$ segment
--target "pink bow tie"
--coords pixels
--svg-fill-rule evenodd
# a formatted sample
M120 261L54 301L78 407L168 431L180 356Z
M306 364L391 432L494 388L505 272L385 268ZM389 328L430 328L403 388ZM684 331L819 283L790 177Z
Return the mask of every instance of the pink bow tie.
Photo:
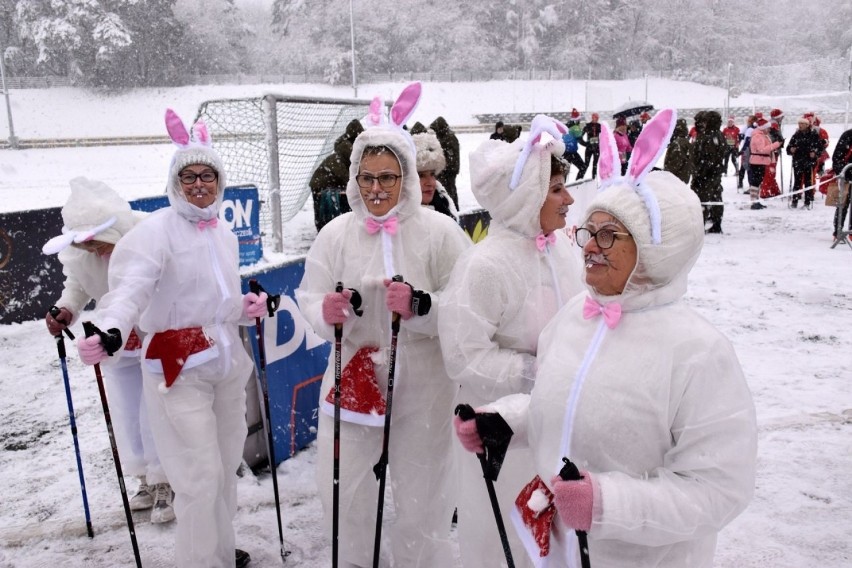
M552 245L555 243L556 239L555 233L552 232L546 235L540 232L535 238L536 246L539 252L544 252L546 245Z
M209 220L202 220L197 223L197 227L200 232L206 228L216 228L218 224L218 218L215 217Z
M366 218L366 229L369 234L375 234L381 230L383 230L390 235L395 235L398 228L398 220L396 216L392 216L383 222L379 222L370 217Z
M622 314L621 306L618 302L607 303L605 306L590 297L586 297L583 309L583 318L590 319L599 315L603 316L605 324L611 329L615 328L619 322Z

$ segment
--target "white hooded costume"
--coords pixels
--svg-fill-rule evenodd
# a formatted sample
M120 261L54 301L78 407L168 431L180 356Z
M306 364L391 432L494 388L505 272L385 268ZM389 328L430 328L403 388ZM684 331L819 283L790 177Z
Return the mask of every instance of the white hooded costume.
M334 291L337 281L361 293L363 316L350 316L343 325L342 363L345 367L361 347L376 346L375 377L383 396L387 389L391 315L386 306L386 289L382 280L399 274L416 289L425 291L433 298L430 313L400 322L392 411L388 475L393 496L394 522L384 533L389 541L395 567L438 568L452 565L449 532L455 497L451 468L451 423L456 386L446 375L437 334L439 300L458 256L471 242L451 218L421 206L421 195L411 136L396 126L373 126L360 133L353 146L347 195L352 211L330 221L318 235L307 256L304 276L296 295L303 315L321 337L333 342L333 327L322 319L323 296ZM378 484L373 469L382 451L383 429L381 419L372 426L341 422L339 540L341 560L357 566L372 566ZM393 236L383 230L370 235L364 223L370 216L355 180L365 147L387 146L400 161L402 181L398 204L378 222L396 216L399 228ZM319 419L317 481L329 531L332 519L333 417L321 412ZM334 359L332 355L321 386L321 400L326 400L334 384Z
M649 210L633 184L620 177L594 199L587 212L604 211L621 221L637 243L637 263L621 295L602 297L589 288L589 295L603 305L614 302L621 304L621 320L610 330L602 317L584 316L585 295L577 295L543 330L539 342L537 379L531 394L506 397L488 407L499 412L514 430L513 444L527 442L533 454L536 472L548 487L566 455L582 470L588 470L597 485L588 540L591 563L596 568L632 567L711 568L717 533L744 509L753 494L756 454L756 422L751 396L732 345L719 331L682 301L689 273L702 248L704 231L700 204L694 193L670 172L650 172L643 181L659 203L659 244L653 244ZM536 566L580 566L575 531L565 528L557 513L551 535L551 551Z
M50 240L43 249L46 254L58 253L65 278L62 294L55 305L69 310L73 315L73 322L78 321L86 305L93 299L98 304L108 289L108 271L111 255L102 256L71 246L72 242L94 240L115 245L144 217L140 214L133 212L127 202L103 182L78 177L70 180L71 195L62 209L63 234ZM106 383L117 444L125 476L146 476L146 482L152 485L167 481L157 455L150 429L146 407L142 393L142 375L138 345L122 350L109 360Z
M239 336L238 324L248 325L254 322L243 318L237 239L225 224L203 226L198 223L216 220L227 181L220 157L203 137L180 144L170 164L167 192L170 206L153 213L121 240L113 252L109 275L110 292L103 297L94 321L101 330L119 329L124 339L135 322L146 335L143 345L144 392L151 419L151 426L162 464L175 493L174 508L177 519L176 564L182 568L233 568L235 561L235 537L232 523L236 510L236 472L240 464L247 431L245 387L253 366ZM161 332L199 328L211 345L187 357L174 383L166 387L163 363L167 358L151 359L150 342ZM218 172L218 192L215 202L203 210L188 202L179 184L178 173L191 164L207 164Z
M516 189L510 189L510 179L524 144L519 140L509 145L499 140L488 140L470 155L472 188L478 201L492 215L488 236L460 257L447 288L441 299L440 335L445 364L450 377L461 385L457 401L476 408L508 394L529 392L533 386L537 342L540 331L569 298L581 290L579 260L570 249L574 245L561 230L555 231L556 242L539 251L535 237L542 232L539 214L549 191L552 155L561 156L564 149L561 140L533 146ZM460 475L460 498L458 506L458 538L463 566L472 568L505 566L506 562L478 459L459 449L457 469ZM517 494L535 473L529 449L510 449L495 485L516 567L528 565L523 547L512 530L508 515Z

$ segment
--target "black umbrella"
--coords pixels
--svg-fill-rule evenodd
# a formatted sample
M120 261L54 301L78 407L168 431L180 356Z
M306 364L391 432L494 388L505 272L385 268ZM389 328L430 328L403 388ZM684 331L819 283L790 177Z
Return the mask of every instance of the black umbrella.
M644 101L629 101L619 106L612 114L613 118L627 118L640 115L643 112L654 110L653 105Z

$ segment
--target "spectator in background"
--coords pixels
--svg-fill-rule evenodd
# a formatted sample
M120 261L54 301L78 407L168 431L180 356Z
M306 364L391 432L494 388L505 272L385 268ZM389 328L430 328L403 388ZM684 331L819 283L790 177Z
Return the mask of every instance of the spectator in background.
M749 193L752 202L751 209L758 210L766 208L759 200L760 194L760 188L765 176L768 166L775 163L775 155L781 144L780 142L771 140L768 133L770 126L769 121L761 117L756 122L756 127L752 133L750 141L749 174Z
M780 159L780 150L784 148L784 139L781 129L781 124L785 115L782 110L775 108L770 113L770 126L768 134L771 141L780 143L778 147L779 152L774 152L772 161L765 170L764 177L760 187L760 197L764 199L777 196L781 194L781 190L777 181L778 160Z
M458 139L443 117L439 116L431 123L430 127L435 133L443 149L446 162L446 167L438 177L438 182L439 180L450 196L455 207L458 208L458 199L456 185L456 179L460 170L460 149Z
M800 197L799 190L807 188L804 192L804 205L805 209L811 209L814 196L815 173L818 157L822 150L822 142L817 131L813 130L810 120L802 116L798 121L798 129L792 136L785 152L792 157L793 179L791 207L797 208Z
M333 218L350 210L345 190L349 175L350 157L354 140L363 131L363 127L358 119L353 119L347 126L345 132L334 142L334 151L322 161L313 174L309 183L313 199L315 226L318 231Z
M723 162L723 173L727 176L727 166L729 159L733 166L736 175L740 167L737 162L738 154L738 148L740 137L740 130L735 124L735 117L732 115L728 117L727 126L721 131L726 145L726 150Z
M600 152L600 148L599 144L601 132L601 126L599 122L599 113L592 113L590 122L586 123L582 130L581 139L585 139L585 165L587 170L591 161L592 165L592 179L596 179L598 163Z
M642 130L642 125L639 119L635 119L628 122L627 133L631 146L635 145L635 142ZM629 153L628 158L629 160Z
M504 123L501 121L496 121L494 132L491 134L490 139L495 140L505 140L504 131Z
M441 146L434 132L429 131L425 132L412 134L416 152L416 167L420 182L421 195L421 205L442 213L458 221L458 212L446 191L436 177L445 167L446 163Z
M672 173L685 183L689 183L691 172L690 149L690 143L688 137L688 127L685 119L678 118L672 136L667 148L664 163L664 169Z
M639 120L640 118L640 133L644 126L651 118L651 116L649 112L645 111L640 114Z
M817 161L817 172L820 176L824 173L825 163L829 157L827 150L829 143L829 134L825 129L821 127L821 119L817 116L813 116L812 121L813 127L817 132L821 141L822 149Z
M615 123L614 136L616 143L617 151L621 166L621 175L625 175L626 171L629 155L632 150L632 145L627 134L627 123L625 117L619 117Z
M839 139L832 155L832 169L837 177L843 173L843 169L852 162L852 129L848 129L842 134ZM849 189L846 191L845 202L837 204L840 209L834 217L834 233L835 237L842 230L844 218L848 213L849 222L847 230L852 230L852 167L850 167L845 176Z
M504 141L508 143L512 143L519 138L522 131L522 125L508 125L504 127Z
M583 117L576 108L573 108L567 123L568 131L562 135L562 140L565 145L565 150L562 157L570 164L574 165L578 169L578 173L575 179L579 180L584 177L586 170L586 166L585 161L579 156L579 144L582 143L582 129L580 125ZM570 165L565 175L567 176L570 170Z
M739 153L740 157L740 166L738 174L738 178L737 189L743 190L744 186L744 179L749 168L750 154L750 143L751 137L757 118L755 115L749 115L741 135L741 145ZM743 193L748 194L750 190L747 190Z
M720 130L722 120L719 112L711 110L697 112L695 120L697 136L690 149L691 172L692 176L691 188L698 196L702 204L713 203L702 207L705 225L709 222L708 233L721 233L724 210L724 206L719 204L722 200L722 190L721 179L724 168L724 158L727 147Z

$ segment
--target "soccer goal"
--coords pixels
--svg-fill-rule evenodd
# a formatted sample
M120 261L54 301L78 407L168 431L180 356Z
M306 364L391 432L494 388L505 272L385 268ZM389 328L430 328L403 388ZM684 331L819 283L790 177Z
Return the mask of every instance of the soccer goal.
M835 91L798 95L776 96L755 96L753 102L753 111L761 111L768 120L769 111L774 108L778 108L784 111L786 118L784 124L795 123L795 118L809 112L815 113L824 124L844 124L844 128L848 127L849 122L850 102L852 98L852 91Z
M347 124L354 119L360 119L367 115L370 102L363 100L289 96L270 94L253 98L209 100L200 105L196 119L203 119L212 135L214 146L222 157L227 172L230 185L252 184L258 187L261 202L260 223L265 248L270 248L275 252L283 252L282 226L299 212L310 195L309 181L320 161L333 150L334 140L344 132Z

